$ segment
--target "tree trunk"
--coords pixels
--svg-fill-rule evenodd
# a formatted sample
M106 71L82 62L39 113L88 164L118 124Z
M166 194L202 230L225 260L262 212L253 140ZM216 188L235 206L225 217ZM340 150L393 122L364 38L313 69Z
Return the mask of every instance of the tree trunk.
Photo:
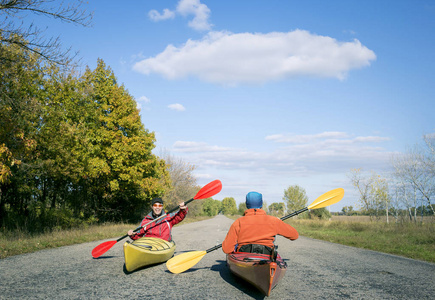
M386 202L386 219L388 225L389 223L389 211L388 202Z

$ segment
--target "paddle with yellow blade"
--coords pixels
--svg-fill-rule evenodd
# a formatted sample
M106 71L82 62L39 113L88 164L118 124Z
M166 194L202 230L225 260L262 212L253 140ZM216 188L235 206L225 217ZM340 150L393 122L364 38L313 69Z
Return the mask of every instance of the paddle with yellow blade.
M186 205L194 200L208 198L213 196L220 192L222 188L222 184L220 180L214 180L206 185L198 191L196 195L191 199L183 203ZM97 258L106 252L116 244L116 243L125 238L129 235L124 235L118 239L111 241L107 241L97 246L92 250L92 254L93 258ZM179 207L170 210L164 214L148 223L135 229L134 232L140 231L141 229L154 222L179 209Z
M181 273L189 269L195 265L208 253L218 249L222 247L222 244L213 247L207 250L203 251L193 251L180 254L170 259L165 263L169 271L176 274ZM343 198L344 194L344 189L338 188L325 193L320 196L311 204L309 206L285 216L280 219L285 220L289 218L304 212L310 209L317 209L332 205L338 202Z

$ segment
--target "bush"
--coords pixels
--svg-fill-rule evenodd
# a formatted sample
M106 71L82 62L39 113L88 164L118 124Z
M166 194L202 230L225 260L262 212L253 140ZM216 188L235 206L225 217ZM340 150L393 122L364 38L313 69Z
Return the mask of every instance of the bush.
M331 218L331 214L328 209L324 208L321 208L310 211L309 210L308 217L309 219L313 219L328 220Z

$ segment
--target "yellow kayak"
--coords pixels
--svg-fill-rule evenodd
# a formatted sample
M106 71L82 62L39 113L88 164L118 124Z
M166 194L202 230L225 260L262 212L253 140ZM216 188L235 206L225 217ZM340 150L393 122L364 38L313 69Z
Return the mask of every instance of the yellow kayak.
M176 246L172 240L171 242L158 238L147 237L143 237L132 242L128 242L124 243L124 249L125 267L128 272L131 272L145 266L164 262L171 258L175 252Z

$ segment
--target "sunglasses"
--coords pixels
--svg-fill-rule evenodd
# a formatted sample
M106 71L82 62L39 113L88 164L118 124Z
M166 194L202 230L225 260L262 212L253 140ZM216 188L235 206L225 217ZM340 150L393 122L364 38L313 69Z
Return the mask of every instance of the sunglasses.
M155 208L159 207L163 207L163 204L157 203L156 203L152 205L154 206L152 207L157 207Z

